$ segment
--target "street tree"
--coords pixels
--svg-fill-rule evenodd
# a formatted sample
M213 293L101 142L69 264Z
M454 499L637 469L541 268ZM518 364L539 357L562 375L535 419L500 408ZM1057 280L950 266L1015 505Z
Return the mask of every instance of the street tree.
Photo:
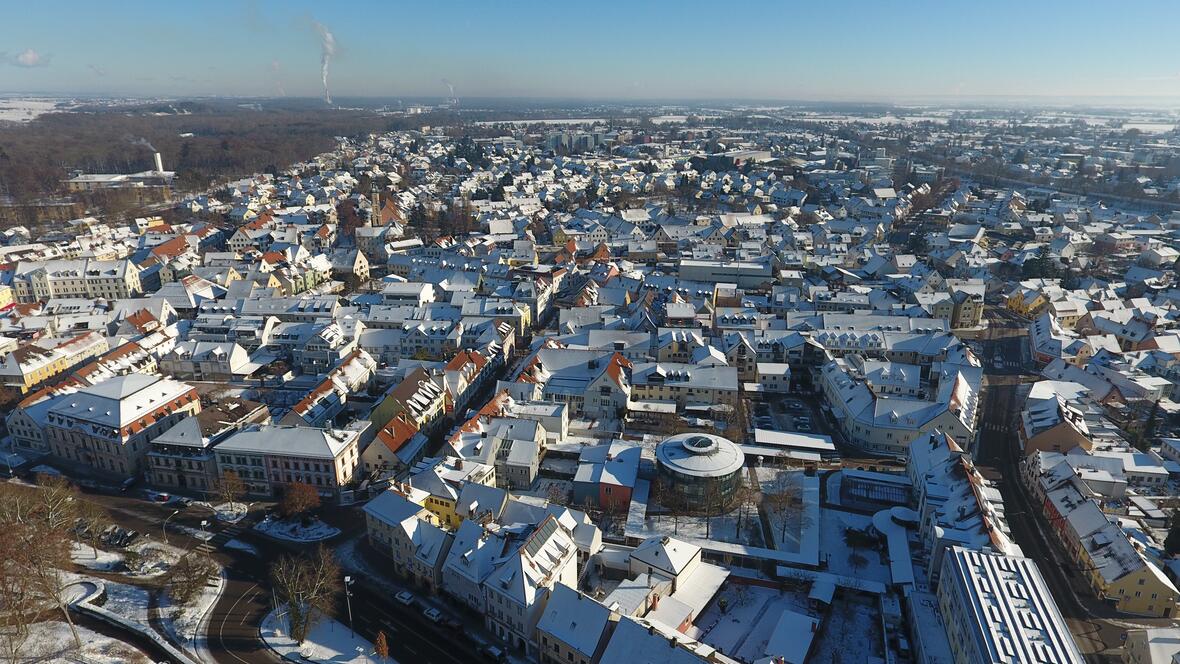
M170 568L168 582L169 595L177 604L186 605L192 602L211 577L217 574L217 567L210 558L190 553L185 555Z
M332 608L334 594L341 589L340 569L331 552L321 545L310 556L284 555L271 565L270 576L279 603L286 607L288 618L288 634L302 645L318 617Z
M279 511L284 518L303 517L309 512L319 507L321 503L319 494L315 487L303 482L295 482L287 485L279 505Z
M383 662L387 661L390 655L390 650L385 632L383 630L379 630L374 643L374 652L381 660Z
M224 503L229 504L235 503L243 497L247 491L245 483L239 475L234 470L226 470L218 480L215 488L218 496Z

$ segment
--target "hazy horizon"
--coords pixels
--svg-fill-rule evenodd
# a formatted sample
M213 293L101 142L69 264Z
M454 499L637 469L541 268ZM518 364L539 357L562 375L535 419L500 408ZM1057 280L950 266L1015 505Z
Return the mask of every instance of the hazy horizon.
M610 1L587 5L525 2L506 7L470 2L399 6L371 1L332 6L301 0L286 3L219 0L199 5L136 2L98 4L73 1L55 3L52 10L27 6L5 12L0 55L0 93L154 97L257 97L478 98L671 103L689 101L927 103L1015 100L1082 104L1116 100L1161 106L1180 99L1180 45L1169 32L1180 18L1180 4L1158 1L1111 6L1088 2L890 3L851 1L828 6L781 3L627 3Z

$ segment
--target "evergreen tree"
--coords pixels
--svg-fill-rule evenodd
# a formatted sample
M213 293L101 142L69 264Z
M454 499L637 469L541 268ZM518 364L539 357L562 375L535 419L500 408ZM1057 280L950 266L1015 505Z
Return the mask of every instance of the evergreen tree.
M1164 543L1164 548L1166 553L1173 556L1180 553L1180 514L1174 514L1170 529Z

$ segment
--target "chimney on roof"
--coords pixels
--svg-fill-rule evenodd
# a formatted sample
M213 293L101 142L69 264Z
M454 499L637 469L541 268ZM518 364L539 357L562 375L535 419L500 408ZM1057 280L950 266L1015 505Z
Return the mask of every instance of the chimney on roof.
M163 173L164 171L161 154L158 152L154 152L153 155L154 155L155 171L158 173Z

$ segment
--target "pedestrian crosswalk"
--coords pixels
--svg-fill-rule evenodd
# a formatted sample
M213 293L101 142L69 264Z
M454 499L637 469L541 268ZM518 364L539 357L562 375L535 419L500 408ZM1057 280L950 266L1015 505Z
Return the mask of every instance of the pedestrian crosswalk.
M1004 432L1009 430L1009 427L1007 423L986 422L981 424L980 428L985 431L991 431Z
M220 547L243 531L246 526L241 522L230 524L212 536L210 539L203 541L193 549L207 555L211 553L216 549Z

